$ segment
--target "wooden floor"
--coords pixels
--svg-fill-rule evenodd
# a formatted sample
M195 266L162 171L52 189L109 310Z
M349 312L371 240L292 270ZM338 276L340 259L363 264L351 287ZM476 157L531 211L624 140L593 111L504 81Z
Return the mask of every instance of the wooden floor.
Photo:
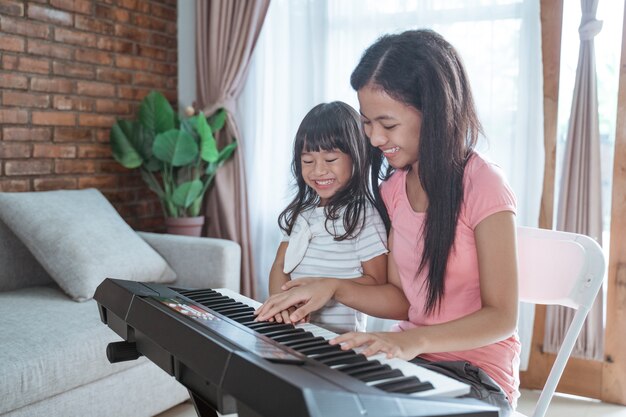
M626 407L610 404L602 403L598 401L572 396L556 395L553 399L548 410L546 417L626 417ZM538 398L538 392L523 390L521 396L518 406L518 411L530 417L534 405ZM197 417L192 405L188 403L184 403L165 412L156 417ZM235 417L237 414L231 414L227 417Z

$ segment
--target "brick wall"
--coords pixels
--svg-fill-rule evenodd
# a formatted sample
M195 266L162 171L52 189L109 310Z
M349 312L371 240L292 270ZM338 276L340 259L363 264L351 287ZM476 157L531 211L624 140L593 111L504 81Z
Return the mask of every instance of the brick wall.
M177 47L176 0L0 0L0 191L32 191L96 187L102 191L132 227L138 230L162 230L162 212L158 201L145 185L137 171L126 170L112 159L109 144L109 130L116 118L134 118L141 99L152 89L161 90L175 106L177 94Z

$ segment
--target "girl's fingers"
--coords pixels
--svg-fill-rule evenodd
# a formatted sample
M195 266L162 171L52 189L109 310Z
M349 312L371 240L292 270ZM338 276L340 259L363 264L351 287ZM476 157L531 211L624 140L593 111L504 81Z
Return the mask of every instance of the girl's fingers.
M283 323L290 323L289 316L289 310L284 310L278 315L280 316Z
M269 322L273 322L274 321L278 323L282 323L283 322L283 318L282 318L281 314L278 314L268 320Z

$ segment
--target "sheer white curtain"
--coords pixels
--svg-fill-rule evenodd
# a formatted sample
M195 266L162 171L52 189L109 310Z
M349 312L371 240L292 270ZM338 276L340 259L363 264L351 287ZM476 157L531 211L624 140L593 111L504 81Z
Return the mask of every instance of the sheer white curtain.
M356 95L349 85L349 76L365 48L382 34L416 28L431 28L439 32L458 49L466 64L487 138L478 149L503 168L518 198L518 224L532 226L537 224L543 172L543 129L539 0L394 0L312 0L304 1L272 0L253 60L248 82L238 105L245 136L251 138L247 151L252 230L259 294L263 299L267 294L267 277L281 235L275 220L290 196L290 169L292 140L303 116L312 107L322 101L343 100L358 109ZM524 329L532 326L532 319L520 321L520 334L528 333Z

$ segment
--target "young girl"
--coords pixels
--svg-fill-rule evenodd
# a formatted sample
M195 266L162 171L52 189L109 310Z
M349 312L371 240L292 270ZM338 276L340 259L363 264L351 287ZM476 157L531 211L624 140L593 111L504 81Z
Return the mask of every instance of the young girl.
M349 279L359 285L386 283L386 232L384 224L373 204L368 182L370 149L362 133L358 112L342 101L316 105L304 118L297 132L294 144L292 170L297 182L297 193L293 200L279 216L279 225L284 233L284 238L279 247L270 273L269 286L270 295L282 292L281 288L288 280L321 275L341 279ZM365 331L365 314L331 300L325 307L311 314L310 321L335 332ZM275 315L274 319L279 322L289 322L289 311L285 310Z
M439 35L431 31L417 30L382 37L366 50L351 77L351 84L357 92L365 132L375 150L373 169L375 175L384 156L389 166L380 189L390 220L388 282L402 289L410 304L407 316L403 298L392 292L377 291L377 286L358 286L326 278L311 279L285 284L284 292L269 299L258 311L260 321L289 306L300 305L289 317L297 321L332 298L371 315L392 318L405 314L397 332L377 333L349 333L332 340L346 349L364 345L366 355L384 351L388 356L410 360L468 383L472 389L469 395L499 406L502 417L510 414L518 397L518 370L520 345L515 332L518 302L515 221L516 201L499 168L473 150L481 130L465 70L456 50Z

